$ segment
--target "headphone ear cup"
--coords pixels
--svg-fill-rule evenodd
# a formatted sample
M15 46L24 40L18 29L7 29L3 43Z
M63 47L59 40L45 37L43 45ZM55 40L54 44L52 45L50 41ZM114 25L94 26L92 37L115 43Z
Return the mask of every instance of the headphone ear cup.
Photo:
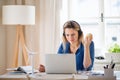
M78 33L79 37L80 36L82 35L82 31L79 30Z
M63 36L65 36L65 33L63 33Z

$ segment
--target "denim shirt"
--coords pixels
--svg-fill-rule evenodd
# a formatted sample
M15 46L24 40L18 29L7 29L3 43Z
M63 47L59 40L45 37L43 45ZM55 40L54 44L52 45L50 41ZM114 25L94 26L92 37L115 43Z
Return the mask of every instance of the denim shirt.
M93 66L94 62L94 42L92 41L89 48L90 48L90 52L91 64L86 70L83 65L84 55L84 47L82 43L80 43L80 46L77 50L75 54L76 56L76 67L77 71L81 70L79 71L87 70L91 70ZM71 53L70 50L70 43L66 43L66 48L64 51L63 44L61 44L58 50L58 54L67 54Z

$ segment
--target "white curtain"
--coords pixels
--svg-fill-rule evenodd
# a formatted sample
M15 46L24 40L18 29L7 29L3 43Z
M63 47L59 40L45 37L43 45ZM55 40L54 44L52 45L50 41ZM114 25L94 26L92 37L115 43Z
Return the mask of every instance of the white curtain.
M62 0L40 0L40 6L39 4L40 10L40 21L38 22L40 25L40 34L39 36L40 42L39 46L40 44L40 59L41 61L39 62L44 63L44 54L49 53L56 53L59 45L60 43L60 38L61 40L60 35L60 13Z
M35 3L34 1L36 8L36 22L35 27L30 27L32 28L27 27L26 29L27 41L26 41L29 48L30 49L37 52L39 55L39 57L39 58L36 58L38 55L35 56L35 58L34 62L36 63L34 64L37 68L39 65L40 64L44 64L44 54L49 53L57 53L57 50L59 46L61 40L60 35L60 13L62 0L35 0ZM30 3L29 0L27 4Z

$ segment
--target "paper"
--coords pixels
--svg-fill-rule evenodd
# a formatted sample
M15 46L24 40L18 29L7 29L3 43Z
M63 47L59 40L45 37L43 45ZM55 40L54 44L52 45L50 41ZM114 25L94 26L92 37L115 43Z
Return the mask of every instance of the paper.
M14 71L18 71L28 74L32 73L32 66L20 66L17 68L9 68L5 70ZM34 69L34 72L39 72L39 71Z

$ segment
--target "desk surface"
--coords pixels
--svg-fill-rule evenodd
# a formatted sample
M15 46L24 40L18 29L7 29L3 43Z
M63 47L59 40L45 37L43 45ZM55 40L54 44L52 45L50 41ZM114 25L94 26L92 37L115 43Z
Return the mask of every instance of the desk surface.
M39 73L35 74L31 76L30 75L30 80L120 80L120 71L115 71L115 76L111 77L107 77L103 76L103 71L93 71L96 73L94 75L90 75L90 73L88 72L86 73L84 72L76 74L53 74Z
M28 76L26 74L19 72L9 72L3 75L0 75L0 80L28 80Z
M116 76L110 77L108 78L107 76L107 78L103 76L103 71L93 71L95 72L91 71L95 74L91 76L91 74L90 76L91 72L80 72L77 74L52 74L40 73L36 73L32 75L27 75L23 73L21 73L9 72L3 75L0 75L0 80L120 80L120 71L114 71L114 75Z

